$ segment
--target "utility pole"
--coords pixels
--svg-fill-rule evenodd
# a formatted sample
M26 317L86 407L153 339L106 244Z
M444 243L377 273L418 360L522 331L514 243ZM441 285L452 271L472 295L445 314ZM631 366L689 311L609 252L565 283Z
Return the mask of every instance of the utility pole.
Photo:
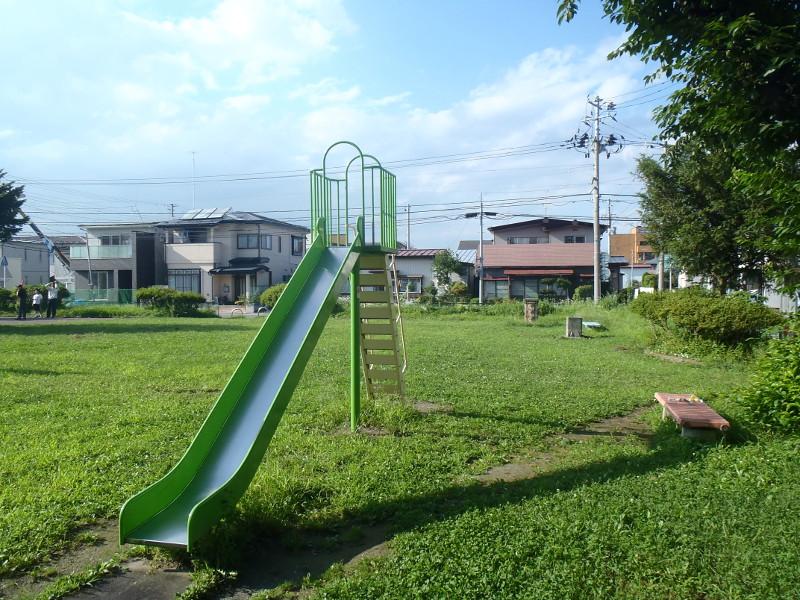
M195 161L196 152L191 150L192 158L192 208L195 209L196 207L196 159Z
M497 212L484 211L483 199L483 195L481 192L480 201L480 211L477 213L473 212L467 213L463 216L466 218L470 218L479 217L479 225L480 229L479 244L478 270L479 282L479 303L483 304L484 295L483 292L484 266L483 237L483 219L484 215L489 216L496 216Z
M483 304L484 294L483 290L484 270L483 232L483 216L484 212L483 201L483 195L481 191L480 200L480 211L479 226L480 228L479 245L479 304Z
M411 231L410 215L411 213L411 206L409 203L406 208L407 218L406 226L407 230L407 248L411 250L411 237L410 239Z
M169 203L168 205L170 209L171 217L174 218L174 210L176 206L177 205L173 203Z
M593 300L595 304L599 303L601 292L601 236L600 213L600 177L599 158L602 151L609 158L612 152L611 148L615 146L614 153L618 152L622 149L622 145L615 135L611 134L603 138L600 131L601 122L606 118L614 118L615 103L603 101L598 95L593 99L587 99L588 104L593 107L593 115L587 115L583 124L591 129L591 136L588 130L582 133L578 132L570 141L573 149L582 151L587 159L593 153L594 168L592 182L593 216ZM611 202L609 198L609 231L611 226Z
M600 116L601 108L600 97L596 96L594 104L590 100L590 103L595 109L593 150L594 154L594 171L592 183L593 205L593 212L594 214L593 225L593 298L594 304L598 304L600 300L601 285L600 268L600 214L599 210L600 182L599 159L601 143L600 136Z

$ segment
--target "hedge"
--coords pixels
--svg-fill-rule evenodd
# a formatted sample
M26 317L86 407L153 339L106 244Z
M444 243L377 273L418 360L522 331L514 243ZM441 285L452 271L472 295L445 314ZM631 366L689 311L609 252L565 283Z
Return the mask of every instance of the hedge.
M137 303L146 307L159 314L178 317L189 316L198 316L200 312L200 306L206 302L205 296L194 292L181 292L170 288L158 287L149 287L136 290L136 299Z

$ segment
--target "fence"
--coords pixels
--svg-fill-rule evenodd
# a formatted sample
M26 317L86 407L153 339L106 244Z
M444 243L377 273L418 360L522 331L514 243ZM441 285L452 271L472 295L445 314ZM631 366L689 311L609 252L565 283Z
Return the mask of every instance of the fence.
M106 289L78 290L72 291L66 302L69 305L96 304L130 304L134 302L135 298L135 290L131 289L111 288Z

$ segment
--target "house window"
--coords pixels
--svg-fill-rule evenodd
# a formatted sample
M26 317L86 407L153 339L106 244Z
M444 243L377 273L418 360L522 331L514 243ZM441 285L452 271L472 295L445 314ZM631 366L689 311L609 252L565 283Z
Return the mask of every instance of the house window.
M266 234L261 234L261 248L267 250L272 250L272 235Z
M130 236L127 234L116 234L114 235L104 235L99 237L101 247L102 246L111 246L130 245Z
M401 276L398 278L399 292L402 293L416 294L421 292L422 286L422 276Z
M185 229L183 230L178 230L173 233L173 243L208 243L208 229Z
M87 277L92 288L99 290L107 290L114 287L114 271L92 271L90 277Z
M512 236L507 239L507 244L540 244L549 242L549 238L546 236L542 237L528 236Z
M491 281L484 281L484 294L487 299L494 299L509 298L509 284L507 280L493 280Z
M564 243L585 243L585 236L573 236L569 235L571 236L565 236L564 239Z
M258 234L237 234L237 249L258 249L258 240L259 242Z
M168 272L168 286L178 291L192 292L201 293L200 284L200 269L170 269Z
M292 255L297 256L302 256L304 247L304 237L298 236L291 236L292 244Z
M282 252L282 236L278 235L277 237L278 245L277 252L280 253Z

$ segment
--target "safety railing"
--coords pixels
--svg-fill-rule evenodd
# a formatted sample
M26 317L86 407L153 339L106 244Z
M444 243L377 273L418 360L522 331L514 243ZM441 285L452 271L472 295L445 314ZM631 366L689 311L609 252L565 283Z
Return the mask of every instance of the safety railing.
M87 289L73 290L66 301L68 305L95 304L130 304L134 302L135 296L135 290L131 289L115 288L96 288L92 289Z
M399 341L402 348L402 355L403 361L401 373L405 373L407 366L407 358L406 345L404 337L404 331L401 310L401 304L399 294L398 276L396 266L396 254L390 254L390 267L392 271L392 282L393 292L397 309L397 316L395 319L395 329L398 333Z
M363 224L360 232L366 246L378 247L388 251L396 249L397 241L397 231L396 179L394 174L384 168L374 156L362 153L359 147L349 141L340 141L329 147L324 156L322 168L310 171L311 223L318 223L320 218L324 218L325 228L320 232L312 227L312 241L322 234L325 246L348 246L357 238L352 230L359 217L363 217ZM336 146L347 146L356 153L345 166L333 168L328 166L329 155Z

